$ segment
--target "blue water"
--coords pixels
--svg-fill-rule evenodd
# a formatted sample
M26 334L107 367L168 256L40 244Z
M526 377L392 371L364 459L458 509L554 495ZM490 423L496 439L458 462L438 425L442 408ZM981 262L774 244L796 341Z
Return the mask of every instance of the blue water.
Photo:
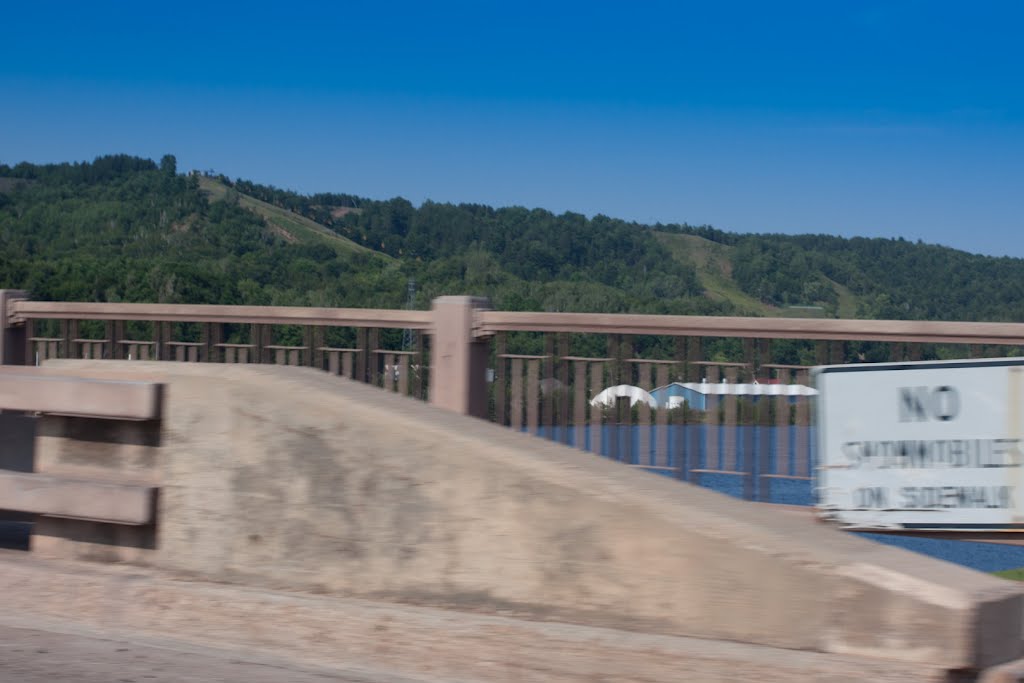
M813 482L807 479L753 477L754 484L743 474L699 473L694 469L726 469L759 474L806 475L812 471L816 456L816 434L813 427L790 427L785 452L778 452L778 427L729 427L735 431L736 459L731 463L725 456L726 427L701 425L654 427L603 425L596 434L587 429L583 433L585 449L627 464L666 468L645 470L657 475L679 478L734 497L781 504L810 506L814 504ZM928 538L924 536L896 536L883 534L857 533L861 537L985 572L991 572L1024 567L1024 548L997 544ZM536 435L560 441L576 447L577 429L556 427L539 427ZM647 448L641 449L641 441L646 431ZM804 452L798 454L797 443L806 445ZM717 440L709 438L712 429L717 430Z
M816 457L816 430L812 427L789 427L784 449L780 449L779 427L732 427L699 425L655 427L604 425L598 430L582 430L584 449L632 465L662 468L649 470L661 475L682 479L732 495L764 502L810 506L813 502L812 482L808 479ZM575 448L579 433L576 428L538 427L535 435L566 443ZM740 472L805 477L792 479L743 476ZM738 474L699 472L693 470L731 470ZM735 456L731 459L727 454L727 443L734 443Z
M752 461L766 448L767 464L774 468L778 460L794 474L800 443L805 446L799 456L816 458L816 428L789 426L785 453L779 450L779 427L771 426L670 425L666 426L602 425L598 430L592 430L588 427L582 429L582 449L610 457L625 459L629 464L654 466L659 465L676 466L676 459L695 445L700 454L700 462L695 467L719 469L725 464L726 450L724 446L729 438L734 440L739 462L746 463L748 457ZM576 447L579 431L576 427L540 426L534 433L539 436L557 441L565 440L568 445ZM709 447L713 440L717 443L712 453ZM646 437L646 448L641 447L642 437Z
M937 539L920 536L894 536L883 534L859 533L857 535L876 541L965 566L982 572L991 572L1024 567L1024 547L1009 546L999 544Z

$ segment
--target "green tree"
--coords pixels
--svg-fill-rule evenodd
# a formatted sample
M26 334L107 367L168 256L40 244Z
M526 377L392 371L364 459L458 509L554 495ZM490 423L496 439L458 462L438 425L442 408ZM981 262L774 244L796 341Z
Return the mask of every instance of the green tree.
M176 167L176 157L170 154L166 154L161 159L159 168L162 173L167 176L175 176L177 172Z

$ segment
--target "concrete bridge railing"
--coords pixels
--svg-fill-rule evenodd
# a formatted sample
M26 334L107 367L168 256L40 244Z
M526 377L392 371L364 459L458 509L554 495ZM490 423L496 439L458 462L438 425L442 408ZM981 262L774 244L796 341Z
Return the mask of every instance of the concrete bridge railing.
M798 382L806 366L776 362L774 340L806 339L819 360L841 360L856 339L882 345L895 357L915 357L929 344L963 344L968 354L1024 346L1024 325L503 313L467 296L438 299L429 312L38 302L9 291L0 293L0 410L33 413L35 456L29 471L0 472L0 506L34 516L31 554L60 561L127 564L172 576L354 599L602 629L627 644L631 633L752 644L766 663L796 650L903 674L877 680L974 680L988 669L1022 656L1022 591L1008 582L843 534L822 525L633 470L522 434L547 429L556 441L622 421L625 407L593 411L590 389L614 381L650 382L721 372L731 379L764 369ZM807 425L804 409L769 410L727 399L706 416L625 410L631 425L648 428L649 442L610 455L633 466L668 467L691 482L702 476L692 443L676 440L662 452L658 429L692 425L788 429ZM717 443L719 472L743 474L750 453L739 431ZM715 341L728 335L744 355L734 360L707 360ZM809 454L776 472L760 469L757 476L807 477L812 464ZM71 615L75 602L54 598L47 609ZM415 331L410 349L396 342L406 328ZM800 454L799 430L785 449ZM670 340L643 347L643 337ZM507 429L465 416L487 417Z
M151 382L132 380L87 379L47 374L34 368L0 365L0 409L40 415L35 431L43 444L65 424L92 425L94 434L78 433L77 438L82 440L116 431L120 438L129 433L151 432L162 416L163 385ZM131 527L154 527L156 512L156 490L146 478L78 476L95 474L85 466L65 472L50 463L50 453L44 447L38 457L23 457L28 463L28 472L0 469L0 507L9 511L78 520ZM26 431L32 428L24 422L4 425L10 431Z
M948 680L954 674L968 676L1021 656L1023 603L1020 589L1009 582L843 534L826 526L637 471L565 447L302 367L52 359L30 373L37 386L162 387L159 414L121 416L116 394L94 394L88 409L65 415L66 406L7 396L5 406L39 408L35 476L156 491L155 515L149 521L40 508L31 550L39 557L78 561L127 563L184 577L474 613L484 613L618 631L733 641L919 669L922 680Z

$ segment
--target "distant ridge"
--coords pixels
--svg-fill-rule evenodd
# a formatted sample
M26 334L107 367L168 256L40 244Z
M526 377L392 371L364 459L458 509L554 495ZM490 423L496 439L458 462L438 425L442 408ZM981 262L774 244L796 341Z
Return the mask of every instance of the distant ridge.
M624 312L685 314L1010 321L1024 320L1024 259L980 256L939 246L894 239L843 238L826 235L733 234L706 226L641 224L611 218L524 208L428 202L416 207L405 199L375 200L334 193L306 195L213 174L177 174L173 156L151 160L115 154L88 163L0 166L0 286L29 288L38 296L63 299L267 303L290 305L404 306L407 280L417 280L417 306L424 308L435 295L471 293L489 297L497 309L513 310Z

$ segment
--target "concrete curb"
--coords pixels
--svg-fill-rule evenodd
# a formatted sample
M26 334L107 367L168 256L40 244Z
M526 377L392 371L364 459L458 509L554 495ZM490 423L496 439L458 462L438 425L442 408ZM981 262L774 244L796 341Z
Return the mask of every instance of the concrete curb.
M505 683L622 681L657 683L684 680L716 682L755 681L789 683L794 680L836 683L869 680L879 682L948 681L947 672L904 663L788 650L729 642L662 636L374 602L364 600L270 591L192 581L124 565L105 567L70 562L41 560L13 551L0 551L0 591L5 597L0 621L60 625L115 637L167 637L177 641L299 661L306 665L365 672L380 672L425 681Z
M988 669L978 678L978 683L1024 683L1024 658Z

